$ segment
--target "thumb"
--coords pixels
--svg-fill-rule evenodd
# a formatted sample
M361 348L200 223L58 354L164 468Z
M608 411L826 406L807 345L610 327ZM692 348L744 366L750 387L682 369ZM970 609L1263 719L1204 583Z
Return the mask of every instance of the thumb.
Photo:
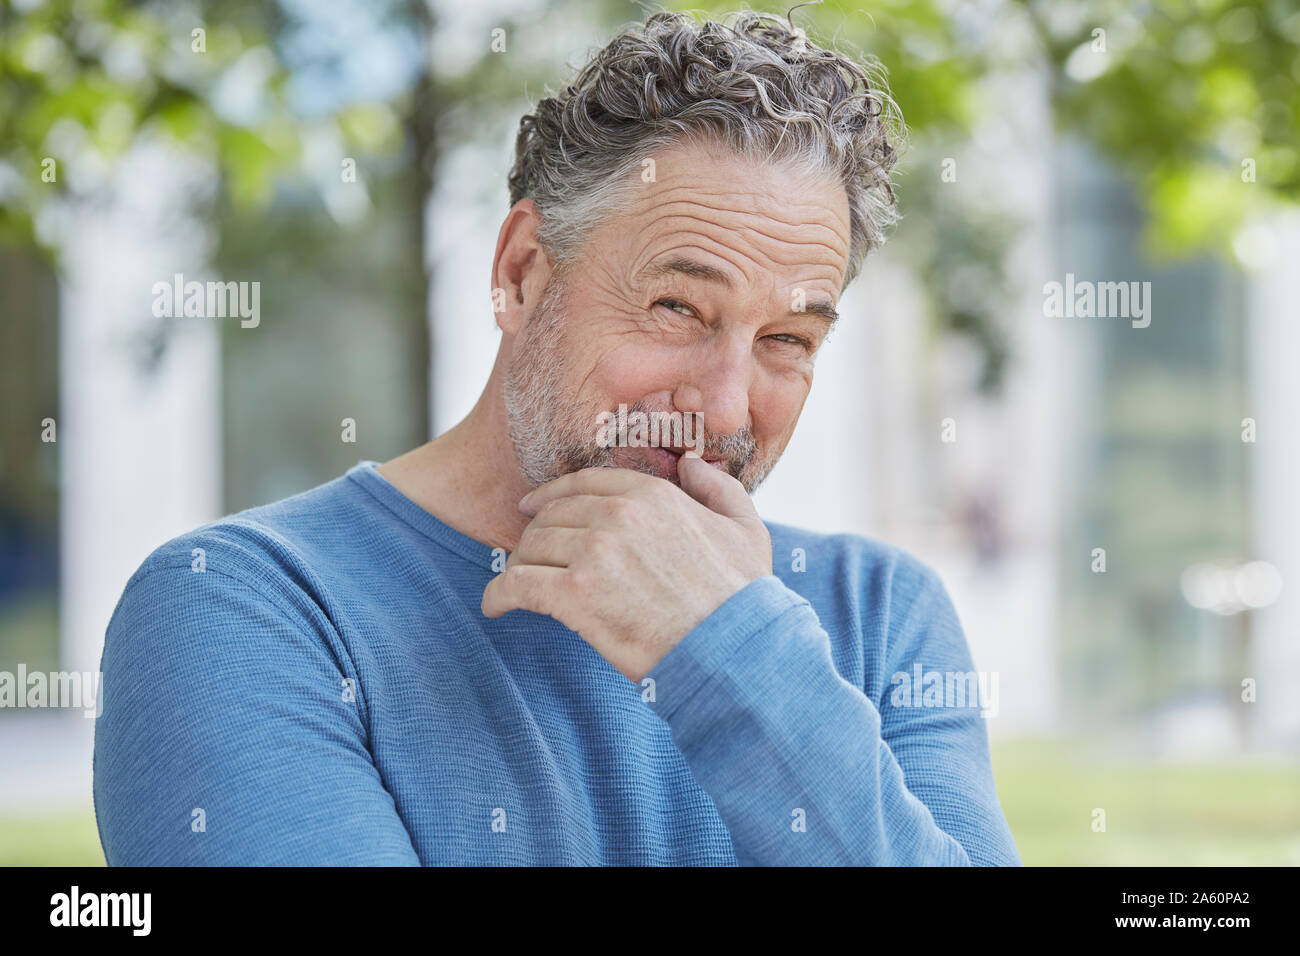
M738 519L755 517L755 513L752 501L741 483L729 474L705 462L696 452L688 450L678 460L677 471L681 488L693 499L718 514Z

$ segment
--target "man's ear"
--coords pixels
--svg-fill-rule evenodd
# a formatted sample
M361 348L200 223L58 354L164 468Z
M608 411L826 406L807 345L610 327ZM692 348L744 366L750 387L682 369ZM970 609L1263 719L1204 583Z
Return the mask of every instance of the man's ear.
M495 252L492 274L492 301L497 324L504 333L513 335L518 333L536 306L547 283L551 270L549 258L536 235L540 218L534 202L526 197L516 203L510 210L501 227Z

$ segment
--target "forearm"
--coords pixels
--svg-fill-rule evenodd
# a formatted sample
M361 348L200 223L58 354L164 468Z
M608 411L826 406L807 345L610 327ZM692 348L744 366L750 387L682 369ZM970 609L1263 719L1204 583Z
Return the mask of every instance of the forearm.
M840 677L832 663L829 638L809 605L773 577L749 585L662 661L650 675L655 681L655 709L670 724L674 739L730 830L738 859L745 864L970 865L973 861L961 841L940 826L930 808L908 789L904 770L882 735L881 713L863 692ZM981 783L952 774L950 806L988 805ZM957 740L929 752L936 759Z

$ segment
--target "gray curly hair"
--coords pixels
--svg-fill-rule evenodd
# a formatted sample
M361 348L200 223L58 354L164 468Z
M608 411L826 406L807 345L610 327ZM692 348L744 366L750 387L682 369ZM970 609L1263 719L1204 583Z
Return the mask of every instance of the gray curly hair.
M531 197L539 212L538 237L560 269L573 262L588 233L620 210L646 154L684 142L721 143L742 156L796 162L810 170L836 175L845 186L850 213L850 247L844 287L857 275L867 254L885 241L886 228L899 219L890 178L906 130L875 61L863 64L810 42L803 30L769 15L746 11L725 15L734 25L663 11L621 32L595 55L560 94L543 98L520 122L509 184L510 204Z

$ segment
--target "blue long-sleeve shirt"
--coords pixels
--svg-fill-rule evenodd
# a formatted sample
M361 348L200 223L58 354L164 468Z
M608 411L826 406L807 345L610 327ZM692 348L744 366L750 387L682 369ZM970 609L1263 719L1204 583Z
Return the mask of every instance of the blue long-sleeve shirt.
M856 535L820 535L770 523L776 573L742 588L669 652L640 684L630 682L575 633L552 618L521 610L488 620L479 605L501 555L434 518L363 461L343 476L302 494L213 522L160 546L132 576L109 624L102 661L103 709L95 730L94 798L101 841L109 864L623 864L1020 864L996 791L979 701L937 700L897 675L973 674L971 655L951 603L935 573L900 550Z

